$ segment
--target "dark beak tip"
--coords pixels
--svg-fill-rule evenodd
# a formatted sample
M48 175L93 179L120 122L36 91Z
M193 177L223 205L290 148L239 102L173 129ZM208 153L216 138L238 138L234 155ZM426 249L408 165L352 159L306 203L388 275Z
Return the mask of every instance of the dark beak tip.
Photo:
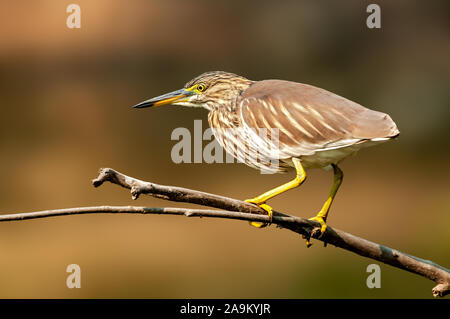
M157 106L159 105L170 104L180 98L192 95L193 93L194 92L186 91L186 89L181 89L176 91L175 91L158 96L142 102L136 105L132 106L132 108L143 108L152 107L156 105Z
M134 108L143 108L150 107L154 104L152 103L141 103L137 104L131 107Z

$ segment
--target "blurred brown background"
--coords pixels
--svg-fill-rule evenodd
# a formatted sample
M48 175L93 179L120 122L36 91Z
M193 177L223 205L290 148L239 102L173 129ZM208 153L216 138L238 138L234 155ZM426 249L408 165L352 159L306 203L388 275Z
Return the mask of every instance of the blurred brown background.
M82 206L117 205L175 206L178 204L145 197L133 203L127 190L109 184L95 190L90 183L100 167L112 167L124 173L157 183L178 185L244 199L253 196L291 179L289 175L264 175L241 164L174 164L170 157L172 130L178 127L193 128L193 119L203 119L205 128L207 111L171 106L137 111L129 107L143 100L181 87L185 82L204 71L227 70L255 80L278 78L316 85L393 116L402 134L398 140L365 150L341 164L346 178L328 219L329 225L450 267L449 161L450 77L450 7L448 1L376 1L381 7L382 29L373 31L366 27L366 6L374 1L227 1L222 3L211 1L11 1L0 1L0 33L0 212L11 213ZM366 288L366 266L374 262L333 247L324 248L318 241L308 250L299 236L274 227L258 230L244 222L159 216L105 215L87 215L5 223L0 223L0 297L7 298L219 298L388 298L431 297L432 281L381 264L381 289ZM305 185L270 202L276 209L304 217L314 216L327 196L332 179L331 172L312 170ZM79 263L82 273L82 289L66 288L67 264ZM71 2L81 5L81 29L66 28L66 8Z

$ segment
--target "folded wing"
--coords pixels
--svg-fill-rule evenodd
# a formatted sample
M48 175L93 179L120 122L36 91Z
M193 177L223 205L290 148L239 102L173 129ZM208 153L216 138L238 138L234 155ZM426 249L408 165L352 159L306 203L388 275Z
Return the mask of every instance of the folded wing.
M280 159L313 154L316 152L345 147L371 140L384 140L397 136L399 131L389 115L368 109L356 103L328 91L309 85L279 80L266 80L255 83L242 93L238 106L243 127L250 131L263 128L269 131L274 128L278 129L278 155ZM256 140L256 144L268 141Z

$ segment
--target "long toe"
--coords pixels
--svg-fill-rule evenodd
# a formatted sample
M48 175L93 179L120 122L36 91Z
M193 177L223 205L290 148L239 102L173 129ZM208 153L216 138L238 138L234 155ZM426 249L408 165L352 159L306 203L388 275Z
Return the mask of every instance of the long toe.
M270 220L269 223L260 222L256 222L250 221L249 224L254 227L258 228L262 228L267 226L271 224L272 223L273 211L272 207L264 203L254 203L256 202L252 199L248 199L244 201L250 203L254 204L263 209L267 212L268 215Z

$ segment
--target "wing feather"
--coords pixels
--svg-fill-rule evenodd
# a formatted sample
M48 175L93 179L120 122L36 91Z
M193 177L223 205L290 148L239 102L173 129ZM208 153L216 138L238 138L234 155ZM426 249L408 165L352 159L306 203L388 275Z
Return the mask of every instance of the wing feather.
M238 108L243 127L250 129L264 128L268 129L277 128L279 136L278 155L280 159L296 156L311 155L318 151L328 150L345 147L363 142L367 140L379 140L388 139L399 134L397 127L390 117L386 114L368 109L356 103L328 91L309 85L279 80L266 80L255 83L243 92L238 103Z

